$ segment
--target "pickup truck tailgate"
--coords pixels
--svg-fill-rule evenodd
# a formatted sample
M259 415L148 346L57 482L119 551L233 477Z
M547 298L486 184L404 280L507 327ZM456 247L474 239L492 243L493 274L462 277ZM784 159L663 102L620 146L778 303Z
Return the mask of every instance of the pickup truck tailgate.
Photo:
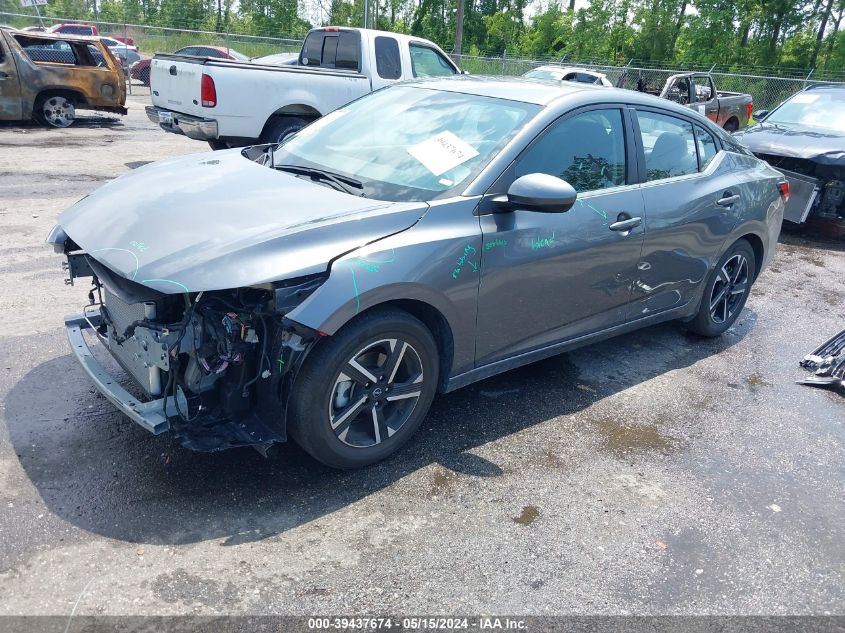
M175 60L171 57L164 59L154 58L151 63L151 75L150 80L152 105L182 113L202 116L208 110L200 105L201 87L201 79L204 67L201 59L186 58L185 61Z

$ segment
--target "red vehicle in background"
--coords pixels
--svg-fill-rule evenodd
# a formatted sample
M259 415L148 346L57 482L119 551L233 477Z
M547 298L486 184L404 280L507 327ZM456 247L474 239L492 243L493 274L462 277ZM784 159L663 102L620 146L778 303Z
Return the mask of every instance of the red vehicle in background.
M54 33L61 33L69 35L77 35L97 37L99 34L97 27L91 24L77 23L62 23L49 28L48 31Z
M181 55L222 59L226 59L238 61L249 61L249 57L230 48L218 46L200 45L192 45L177 50L172 54ZM138 61L130 67L130 74L132 79L139 80L146 86L150 86L150 59L146 58Z
M131 37L111 35L111 38L128 45L134 46L134 39ZM136 52L138 47L135 47Z

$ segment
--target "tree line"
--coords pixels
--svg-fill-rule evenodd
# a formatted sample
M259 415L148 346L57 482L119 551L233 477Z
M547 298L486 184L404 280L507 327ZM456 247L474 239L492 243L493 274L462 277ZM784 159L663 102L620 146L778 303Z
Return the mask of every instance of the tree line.
M409 33L430 39L450 51L454 49L458 14L462 13L461 53L473 55L516 56L623 64L634 58L639 63L709 66L731 69L759 67L816 69L816 73L845 71L845 0L587 0L586 6L576 6L576 0L554 2L518 0L367 0L369 26L385 30ZM45 15L166 27L187 28L278 37L300 38L315 23L356 26L363 24L365 0L51 0L42 10ZM18 0L0 0L0 11L21 12Z

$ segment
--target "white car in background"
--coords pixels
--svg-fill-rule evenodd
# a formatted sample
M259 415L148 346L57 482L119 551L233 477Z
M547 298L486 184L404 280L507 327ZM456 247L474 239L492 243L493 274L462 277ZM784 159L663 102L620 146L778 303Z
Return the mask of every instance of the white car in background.
M98 37L103 43L115 56L125 60L125 67L130 66L141 59L137 46L127 44L113 38L105 36Z
M566 81L613 87L613 85L607 78L605 74L582 68L548 65L538 67L527 72L522 76L530 78L559 81Z

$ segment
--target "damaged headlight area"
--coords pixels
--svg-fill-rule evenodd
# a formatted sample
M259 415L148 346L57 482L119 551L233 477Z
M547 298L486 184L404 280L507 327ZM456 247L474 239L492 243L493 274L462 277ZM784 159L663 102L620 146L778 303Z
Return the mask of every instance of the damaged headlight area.
M251 445L261 450L286 439L287 402L295 376L319 334L288 319L286 315L324 282L325 276L317 275L254 287L167 295L117 275L83 252L69 252L68 261L69 280L90 275L92 283L88 304L81 315L65 319L72 347L100 391L132 419L156 434L170 429L188 449L207 451ZM111 378L92 356L81 331L92 329L132 380L128 391Z
M783 156L758 152L756 156L784 173L790 182L791 191L790 200L787 204L785 219L798 223L804 223L810 216L827 221L845 222L845 160L840 152L820 155L813 159Z

